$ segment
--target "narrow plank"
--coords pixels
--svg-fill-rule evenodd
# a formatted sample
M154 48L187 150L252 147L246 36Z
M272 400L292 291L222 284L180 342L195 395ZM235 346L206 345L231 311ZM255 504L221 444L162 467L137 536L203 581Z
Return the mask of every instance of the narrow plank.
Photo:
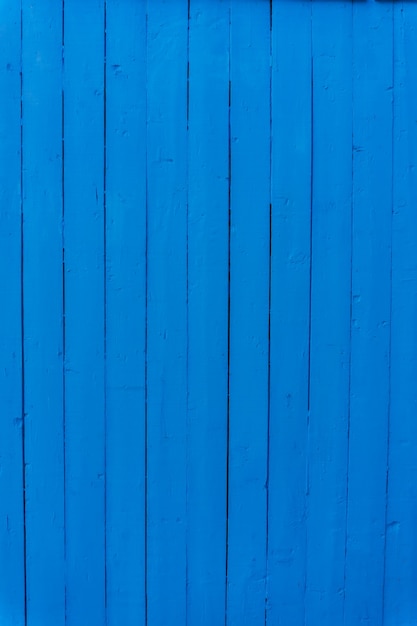
M80 3L76 0L66 0L64 26L65 84L64 108L65 185L65 313L66 391L66 534L67 596L67 625L72 626L87 623L91 626L102 626L105 622L105 455L104 330L105 324L104 213L104 0Z
M23 43L22 63L23 83L23 183L24 205L23 245L24 249L23 282L25 381L24 390L26 485L26 544L27 624L35 626L41 623L60 625L65 623L64 532L64 448L63 329L62 215L62 3L54 0L24 0L22 5Z
M270 56L271 36L269 3L259 0L231 0L231 191L230 311L230 368L228 550L228 581L227 624L239 626L265 623L266 570L268 414L269 324L270 210Z
M0 102L0 282L4 299L0 311L0 404L4 410L0 423L0 596L1 616L4 623L16 626L23 626L25 619L24 579L25 575L24 548L24 532L22 430L23 405L22 400L22 374L21 263L21 131L20 117L21 83L20 75L21 63L21 17L20 6L16 3L2 4L0 11L0 91L2 95Z
M187 412L187 214L186 191L187 169L187 41L188 10L186 2L172 2L168 0L153 0L148 3L148 161L148 200L147 315L147 570L148 624L184 624L186 619L186 434Z
M146 267L146 3L135 0L107 0L106 25L107 40L106 49L106 231L107 288L106 339L107 370L106 485L107 626L139 626L145 624L145 402L145 360Z
M385 625L411 624L417 613L417 599L415 591L417 583L416 559L415 522L417 514L417 468L415 451L417 442L417 426L415 418L417 395L415 382L417 373L417 337L415 327L417 304L417 259L416 240L417 218L415 210L417 195L416 160L417 131L415 121L417 98L416 68L412 61L417 53L415 33L417 28L417 7L413 2L394 3L394 58L395 62L394 79L394 137L392 287L391 401L389 475L388 491L385 590Z
M312 4L313 98L313 172L311 324L309 461L309 482L307 543L306 624L343 624L343 619L348 437L350 369L351 242L352 138L352 2Z
M383 624L383 597L385 522L389 396L390 311L391 273L392 136L392 4L373 2L365 3L357 2L353 7L353 197L352 308L351 393L348 493L348 515L345 598L345 621L347 625L366 621L373 624Z
M267 624L303 624L305 615L304 593L306 578L306 458L308 411L309 328L310 316L311 140L312 129L311 108L311 3L307 0L285 0L273 6L272 31L273 68L272 75L272 210L270 406L268 585Z
M227 419L228 307L229 153L229 0L195 0L191 5L189 40L189 121L188 214L188 325L189 331L188 364L189 380L188 384L187 535L187 616L189 625L222 624L225 618L226 568L226 515Z

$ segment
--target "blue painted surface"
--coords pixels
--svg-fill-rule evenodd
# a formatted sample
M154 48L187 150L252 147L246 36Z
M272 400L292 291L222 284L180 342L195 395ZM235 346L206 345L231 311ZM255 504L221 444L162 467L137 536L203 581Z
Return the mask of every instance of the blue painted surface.
M106 616L106 576L105 425L105 326L106 311L105 230L106 226L104 128L105 97L104 34L105 14L103 1L85 3L80 20L80 4L75 0L66 0L63 15L63 142L64 148L63 179L64 191L63 220L65 329L64 333L65 371L65 441L65 559L66 623L76 626L87 619L92 626L103 624Z
M391 251L392 195L393 54L392 50L393 16L391 4L377 3L368 5L356 3L353 10L353 97L352 266L352 302L350 383L349 466L347 496L347 524L345 602L345 616L348 624L367 620L371 623L383 623L384 568L385 562L388 429L390 419ZM403 419L399 413L391 419Z
M106 185L106 394L106 580L107 624L131 626L144 623L146 607L145 586L145 568L136 566L145 560L145 406L145 362L143 356L146 343L145 329L146 313L146 16L144 4L131 0L108 0L106 8Z
M63 189L62 182L62 118L61 114L62 66L61 7L52 0L48 2L22 2L22 168L23 202L22 246L23 272L22 292L23 302L23 398L24 420L26 581L26 601L27 625L38 626L46 613L53 622L61 623L65 616L65 538L64 534L65 496L64 471L64 366L62 232Z
M310 286L312 151L312 116L311 1L286 1L274 4L272 13L271 148L271 234L270 352L268 522L267 587L267 622L280 625L303 624L305 620L306 564L307 556L306 532L307 461L309 390Z
M188 8L185 2L149 1L147 9L147 311L146 324L147 340L146 351L147 501L146 531L147 619L148 623L180 623L185 618L187 602L186 586L187 570L186 554L187 536L187 260L187 86Z
M22 197L21 178L21 18L20 7L15 3L0 6L0 90L2 94L0 109L0 280L3 297L0 309L0 404L1 408L0 419L0 593L1 619L6 623L21 626L25 625L25 548L24 526L23 405L22 351L21 218Z
M308 624L318 624L326 621L343 625L345 564L347 496L350 365L350 331L352 236L351 194L352 188L352 118L350 113L352 100L352 7L350 3L333 3L328 6L320 3L312 6L313 26L312 36L313 58L313 128L312 229L310 377L310 421L308 455L308 491L306 595L306 615Z
M287 0L26 0L0 3L0 23L0 357L0 623L15 626L241 626L356 626L403 626L417 623L417 474L416 449L417 299L416 58L417 6L414 2Z
M231 135L230 226L230 286L229 429L227 607L227 623L234 626L262 623L265 617L267 531L267 471L269 404L268 400L270 245L270 112L270 19L269 8L263 0L242 2L231 0L230 72L231 88L230 131Z
M224 623L226 592L225 581L227 532L227 458L228 392L228 319L229 227L229 73L230 4L228 0L212 3L202 0L191 3L189 25L188 188L187 251L188 347L187 386L188 390L187 429L187 612L189 624Z

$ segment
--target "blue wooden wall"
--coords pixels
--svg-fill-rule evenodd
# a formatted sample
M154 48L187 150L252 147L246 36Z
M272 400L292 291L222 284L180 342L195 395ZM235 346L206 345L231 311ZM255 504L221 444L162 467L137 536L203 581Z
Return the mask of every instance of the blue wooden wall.
M1 626L408 626L417 621L417 5L411 1L232 0L0 0L0 622Z

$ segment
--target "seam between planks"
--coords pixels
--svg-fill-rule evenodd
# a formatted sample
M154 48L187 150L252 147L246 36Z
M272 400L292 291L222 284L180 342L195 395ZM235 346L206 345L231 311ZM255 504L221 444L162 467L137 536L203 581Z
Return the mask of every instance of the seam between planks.
M63 471L64 493L63 501L64 513L64 527L63 531L64 539L64 615L65 623L67 623L67 573L66 569L67 555L67 543L66 524L67 514L66 489L67 481L66 470L67 466L66 453L66 319L65 315L66 307L66 267L65 244L65 95L64 91L65 61L65 0L62 0L62 19L61 30L62 52L61 60L62 66L61 108L61 131L62 135L61 146L62 153L61 158L62 211L62 227L61 235L62 247L62 337L63 353L62 374L63 396Z
M269 81L269 130L270 134L269 141L269 265L268 270L269 274L268 293L268 355L267 392L268 396L267 403L267 444L266 477L266 535L265 558L265 603L264 624L267 625L268 619L268 592L269 556L269 490L270 468L270 433L271 411L271 316L272 294L272 206L272 153L273 144L272 139L273 127L272 104L273 59L272 37L273 29L273 0L269 0L269 7L270 26L269 35L269 52L270 58Z
M313 262L313 216L314 156L314 60L313 37L313 8L312 0L310 0L310 212L309 235L309 300L308 323L308 345L307 368L307 411L306 434L306 457L305 461L306 471L305 501L304 506L304 522L305 526L304 531L305 538L304 557L304 625L306 626L307 622L306 599L308 583L307 574L308 534L307 528L308 506L310 487L310 420L311 398L311 351L312 329L312 282L313 274L312 270Z
M186 358L185 362L186 376L186 462L186 483L185 487L186 513L185 572L185 625L188 626L189 618L188 606L189 606L188 596L189 586L189 552L188 547L189 525L189 469L190 465L189 444L189 432L190 428L189 409L189 350L190 346L189 335L189 180L189 126L190 104L190 24L191 0L188 0L187 11L187 65L186 69L187 73L186 90L186 193Z
M105 623L108 624L108 584L107 557L108 551L107 538L107 434L108 430L107 417L107 326L107 200L106 196L107 182L107 0L104 0L103 11L104 24L103 45L103 51L104 55L103 64L103 251L104 255L103 270L103 285L104 313L103 328L104 390L104 501L103 505L104 511L104 601Z
M25 336L24 331L25 324L24 323L24 218L23 169L24 165L23 150L23 2L21 0L20 5L20 37L21 41L20 54L20 216L21 276L20 292L21 296L21 383L22 405L22 447L21 451L22 459L23 520L23 553L24 595L24 617L25 625L27 625L27 548L26 515L26 445L25 436L26 432L25 379L25 351L24 340Z
M146 83L145 110L145 122L146 126L145 141L145 318L144 341L144 378L145 376L144 413L145 420L144 429L144 471L145 475L144 486L144 514L145 518L144 531L144 562L145 574L144 578L145 606L145 626L148 624L148 260L149 238L149 200L148 177L148 93L147 89L148 85L148 1L146 0L145 33L145 79Z
M227 323L228 328L227 333L227 420L226 445L227 454L226 463L226 545L225 574L225 625L227 624L228 618L228 581L229 559L229 490L230 486L229 475L230 447L230 371L231 327L231 187L232 165L231 138L231 108L232 104L231 81L231 56L232 52L231 43L231 0L229 0L229 50L228 65L229 91L228 114L228 300Z

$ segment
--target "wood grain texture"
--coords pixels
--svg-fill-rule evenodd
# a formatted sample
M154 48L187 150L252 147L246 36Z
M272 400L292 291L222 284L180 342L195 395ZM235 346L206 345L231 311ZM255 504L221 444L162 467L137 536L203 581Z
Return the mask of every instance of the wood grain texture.
M106 619L105 608L106 557L105 552L105 364L105 228L104 173L104 35L105 13L103 0L81 3L76 0L66 0L64 20L64 100L65 274L65 377L66 509L66 548L67 624L74 625L88 622L92 626L102 626Z
M146 614L145 579L145 416L146 221L146 2L134 0L106 0L106 176L105 183L106 205L106 488L106 537L107 625L141 626L145 624Z
M222 624L225 618L226 572L227 440L228 373L229 177L229 53L230 1L208 3L203 0L190 4L189 33L188 146L188 209L187 232L188 322L187 495L187 619L189 624Z
M0 479L0 604L1 618L5 623L15 626L23 626L25 622L25 571L23 434L22 353L22 308L21 203L22 199L21 186L21 11L18 3L7 3L0 7L0 108L0 279L2 298L0 309Z
M313 87L312 116L313 134L311 310L310 369L309 397L310 417L308 456L308 470L306 605L306 624L326 623L343 624L346 527L346 508L349 426L350 357L352 198L352 3L329 3L312 4L312 33Z
M269 345L270 194L271 124L270 98L266 97L270 87L270 50L271 46L270 7L266 2L231 0L231 41L230 58L231 100L230 123L231 142L230 263L230 345L228 517L228 556L227 625L246 625L263 622L265 614L267 531L267 497L269 390Z
M64 463L63 306L62 233L63 205L62 164L62 2L40 0L22 3L22 62L23 84L22 99L23 125L22 129L23 233L24 383L25 441L26 561L27 622L31 626L37 626L41 622L59 626L65 623Z
M393 167L392 279L392 297L390 382L391 386L390 406L391 414L389 435L388 482L388 494L386 528L386 541L384 622L388 625L399 623L412 623L417 611L417 599L414 592L417 574L415 566L416 558L415 523L417 518L416 499L416 465L414 452L417 439L415 412L417 398L415 385L417 338L415 325L417 264L416 231L417 224L415 209L417 182L415 170L416 156L416 140L415 109L417 102L415 66L412 62L416 51L417 6L411 3L395 3L394 8L394 52Z
M371 0L26 0L0 3L0 379L0 622L14 626L244 626L355 626L399 626L416 621L416 510L415 411L417 281L415 143L417 9L415 3Z
M148 4L147 89L147 189L148 211L147 246L147 520L147 592L148 624L186 623L186 519L187 497L186 491L187 383L187 121L188 9L186 2L150 0Z
M350 624L367 620L372 623L383 623L383 598L388 431L390 400L390 377L391 273L392 156L392 53L392 4L371 2L367 4L355 3L353 9L353 225L352 258L352 328L349 459L345 602L345 623Z
M310 314L310 267L312 152L312 127L311 2L287 0L273 5L272 28L272 179L271 280L269 480L267 624L304 624L305 614L306 554L306 514L308 417Z

